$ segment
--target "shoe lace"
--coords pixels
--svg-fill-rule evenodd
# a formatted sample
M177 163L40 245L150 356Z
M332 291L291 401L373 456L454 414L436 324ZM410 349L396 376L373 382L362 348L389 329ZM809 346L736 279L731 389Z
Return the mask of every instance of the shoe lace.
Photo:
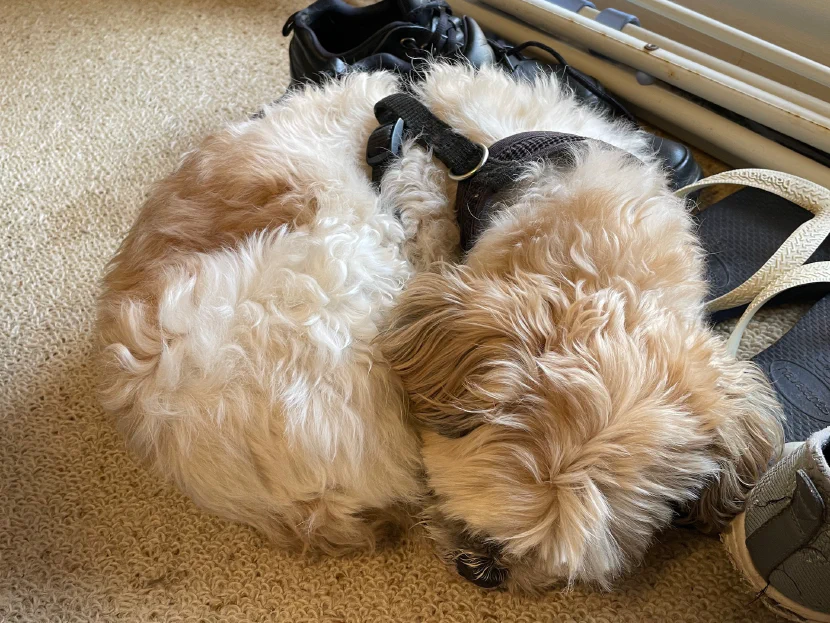
M631 121L636 123L636 119L619 100L603 89L599 88L593 81L583 74L576 70L565 61L564 57L551 47L538 41L529 41L513 46L506 45L498 41L487 39L495 53L499 62L503 61L506 57L513 56L517 58L519 62L529 60L521 53L528 48L539 48L554 58L563 69L563 74L579 84L598 98L617 110L619 114Z
M409 15L413 16L417 13L420 18L426 11L426 22L431 25L431 36L419 46L414 39L408 38L401 41L404 46L408 48L408 54L414 58L425 58L431 56L449 56L461 49L465 41L457 36L459 28L456 22L451 19L452 13L451 9L442 2L430 2L420 6Z

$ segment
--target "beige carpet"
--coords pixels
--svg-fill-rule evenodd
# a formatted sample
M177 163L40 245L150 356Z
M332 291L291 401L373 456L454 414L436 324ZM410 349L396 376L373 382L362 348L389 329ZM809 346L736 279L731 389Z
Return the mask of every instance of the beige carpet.
M279 33L284 19L304 2L180 0L1 0L0 9L0 621L470 621L673 621L769 621L773 618L745 592L717 541L686 530L663 534L639 569L608 595L583 587L534 599L480 591L449 573L424 545L414 540L387 551L338 560L292 556L273 549L251 530L208 516L171 488L133 464L95 400L91 364L93 302L101 269L130 225L150 182L166 174L199 136L227 120L242 118L281 93L287 82L286 43ZM780 321L765 324L767 332L780 332Z

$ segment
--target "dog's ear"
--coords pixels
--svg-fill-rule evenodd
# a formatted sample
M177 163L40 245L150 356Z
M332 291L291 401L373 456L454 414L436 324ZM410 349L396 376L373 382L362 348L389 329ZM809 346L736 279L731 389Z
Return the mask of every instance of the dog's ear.
M476 398L475 378L488 355L478 349L486 350L484 344L478 343L482 327L475 327L473 302L476 293L466 267L447 267L438 272L423 273L412 280L393 311L390 326L379 338L382 352L402 381L412 403L414 415L421 425L447 437L461 437L472 431L485 420Z
M721 346L713 351L705 364L706 374L717 374L714 384L701 383L701 387L709 387L709 391L703 391L698 399L701 408L695 410L699 428L710 438L709 453L719 466L719 473L705 488L684 519L692 522L705 531L720 532L732 518L743 510L746 496L775 459L780 457L783 446L782 412L769 383L762 373L752 362L736 360Z

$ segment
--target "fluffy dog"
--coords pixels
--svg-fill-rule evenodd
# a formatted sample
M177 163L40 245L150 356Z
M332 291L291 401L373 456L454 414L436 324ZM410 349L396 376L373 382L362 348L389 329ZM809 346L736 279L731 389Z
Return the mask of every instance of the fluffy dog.
M434 113L467 137L486 144L522 131L551 130L597 138L626 152L596 143L574 150L570 167L533 165L461 265L448 265L413 278L392 313L391 329L381 337L383 351L411 397L413 415L423 429L423 454L431 496L425 522L440 552L467 578L485 587L505 585L532 591L563 581L583 580L605 585L640 559L652 536L676 517L715 531L740 510L747 492L783 444L779 408L764 377L751 364L730 358L705 323L702 254L683 203L668 192L664 173L657 169L639 134L579 106L550 81L513 85L506 76L440 68L424 83L419 95Z
M425 502L427 527L443 556L475 583L537 590L564 579L607 583L640 557L652 535L677 512L715 529L739 509L744 494L782 443L777 410L767 386L751 365L734 361L704 325L700 253L681 202L671 197L640 133L579 105L553 78L518 84L498 70L436 64L417 89L418 97L459 132L486 144L522 130L551 130L595 137L639 158L595 144L575 152L572 168L531 165L507 205L459 266L459 236L453 209L456 186L428 152L410 141L376 192L363 159L377 101L401 88L390 73L354 74L320 88L308 87L267 108L263 117L232 126L208 138L156 187L106 272L99 310L102 349L102 402L116 417L130 447L205 509L255 526L284 546L299 545L333 553L371 545Z
M103 349L102 404L114 414L131 448L203 507L221 516L253 525L284 546L301 545L332 553L370 545L392 524L398 524L420 494L420 461L416 435L407 421L402 387L372 342L413 269L400 250L405 237L400 223L371 187L364 159L366 139L375 126L373 103L398 88L392 75L353 75L343 82L290 95L265 111L264 117L237 124L205 139L151 195L107 270L98 311Z

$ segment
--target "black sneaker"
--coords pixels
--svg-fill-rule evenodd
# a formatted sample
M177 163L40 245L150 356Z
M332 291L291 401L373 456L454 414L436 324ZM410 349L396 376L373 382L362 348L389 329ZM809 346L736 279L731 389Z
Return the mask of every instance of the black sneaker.
M743 575L759 598L776 613L789 620L830 623L830 427L812 434L805 442L788 444L790 452L765 474L748 496L744 512L734 519L722 537L735 566Z
M285 36L294 33L289 49L291 76L294 82L319 82L352 70L395 70L405 75L411 74L426 58L457 58L478 67L496 63L514 75L530 79L540 72L554 73L573 90L579 100L635 122L634 118L619 101L607 92L597 80L574 69L554 50L542 44L531 42L512 47L502 42L489 40L475 21L466 16L456 17L444 0L386 0L364 7L353 7L340 0L320 0L290 16L282 30ZM670 175L671 186L676 189L698 181L702 173L689 148L677 142L651 135L653 149ZM557 64L547 64L525 57L521 52L531 46L542 48L556 59Z
M477 67L495 62L495 54L477 23L468 17L454 17L445 1L387 0L364 7L353 7L340 0L319 0L291 16L283 28L283 35L294 33L289 49L291 77L295 81L319 81L328 76L335 76L351 69L367 70L390 69L406 74L411 72L418 61L429 55L444 58L463 58Z

